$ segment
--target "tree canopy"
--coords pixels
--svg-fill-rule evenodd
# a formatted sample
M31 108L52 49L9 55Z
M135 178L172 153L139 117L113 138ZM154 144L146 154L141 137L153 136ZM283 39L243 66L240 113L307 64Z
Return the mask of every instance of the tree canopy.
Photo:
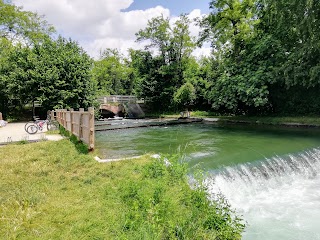
M196 21L182 14L174 21L161 16L150 19L146 27L136 32L136 41L145 45L144 49L137 50L129 49L127 55L122 53L117 49L105 49L98 60L92 60L78 44L70 39L53 36L54 28L41 17L34 13L26 11L3 0L0 0L0 110L6 112L11 107L22 106L33 101L40 101L45 108L62 107L85 107L90 105L97 96L113 94L135 95L144 99L154 112L179 110L183 107L189 106L195 109L231 114L318 114L320 106L319 94L320 72L320 2L313 0L211 0L208 6L211 13ZM210 56L195 58L191 53L205 42L210 42L212 49ZM190 24L197 24L202 29L198 38L192 37L190 30Z
M52 35L54 28L46 22L43 18L32 12L25 11L21 8L5 2L2 0L0 2L0 95L0 110L6 115L11 113L17 107L21 110L26 104L30 104L35 101L39 101L46 110L57 108L65 108L70 107L74 108L87 107L92 104L94 97L94 86L91 76L92 60L76 42L60 37L54 38Z

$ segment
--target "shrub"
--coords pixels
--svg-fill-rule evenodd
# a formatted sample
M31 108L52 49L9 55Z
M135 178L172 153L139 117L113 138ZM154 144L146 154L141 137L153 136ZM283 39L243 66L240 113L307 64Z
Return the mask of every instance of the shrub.
M170 164L166 157L153 160L142 167L140 179L124 181L120 189L121 193L121 199L128 207L125 214L123 225L123 235L128 236L132 239L209 239L234 240L241 238L241 234L245 226L240 218L237 217L223 197L220 196L216 201L210 201L205 188L200 186L195 189L191 189L187 182L186 174L187 170L186 165L179 162L178 156L168 157Z

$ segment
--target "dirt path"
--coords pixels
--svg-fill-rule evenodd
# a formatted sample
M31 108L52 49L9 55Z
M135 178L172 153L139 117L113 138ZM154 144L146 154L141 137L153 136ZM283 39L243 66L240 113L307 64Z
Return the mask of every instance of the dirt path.
M60 134L48 135L45 133L46 129L37 133L32 135L27 133L24 129L25 123L9 123L4 127L0 127L0 144L4 144L10 142L14 142L26 140L28 141L49 140L58 141L56 140L60 140L63 138Z

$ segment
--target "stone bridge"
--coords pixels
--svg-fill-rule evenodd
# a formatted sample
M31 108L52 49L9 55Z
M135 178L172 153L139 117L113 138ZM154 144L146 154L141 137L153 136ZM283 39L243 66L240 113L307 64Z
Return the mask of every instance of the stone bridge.
M131 118L142 118L146 117L138 102L136 97L135 96L131 96L113 95L114 96L109 96L101 97L97 100L101 103L100 106L100 110L103 117L113 117L115 116Z
M100 107L101 114L105 116L110 117L116 116L123 117L125 116L125 109L123 105L121 104L117 105L111 104L101 104Z

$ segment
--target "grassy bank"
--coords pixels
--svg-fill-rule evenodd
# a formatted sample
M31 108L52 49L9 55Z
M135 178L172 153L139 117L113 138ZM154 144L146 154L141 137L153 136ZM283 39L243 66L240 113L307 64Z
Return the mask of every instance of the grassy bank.
M231 117L220 117L221 121L222 120L245 121L250 123L263 124L279 125L286 124L291 125L289 124L295 125L293 124L300 125L320 126L320 117L302 117L304 116L298 117L288 117L282 116L276 117L278 116L268 117L264 117L244 116L233 116Z
M57 142L44 142L21 145L10 145L0 148L0 239L239 239L243 226L240 220L233 220L227 204L223 202L210 204L204 190L191 190L186 180L186 168L173 159L171 165L166 167L161 160L156 160L145 157L130 162L125 161L102 164L94 161L90 155L80 154L69 140L64 140Z
M294 126L305 125L315 126L320 127L320 116L230 116L218 115L217 113L211 112L199 111L191 112L191 117L208 118L217 118L221 122L244 122L254 124L259 124L282 125L290 125L290 124ZM154 117L158 116L168 118L177 118L181 115L172 113L165 114L158 115L153 115Z

